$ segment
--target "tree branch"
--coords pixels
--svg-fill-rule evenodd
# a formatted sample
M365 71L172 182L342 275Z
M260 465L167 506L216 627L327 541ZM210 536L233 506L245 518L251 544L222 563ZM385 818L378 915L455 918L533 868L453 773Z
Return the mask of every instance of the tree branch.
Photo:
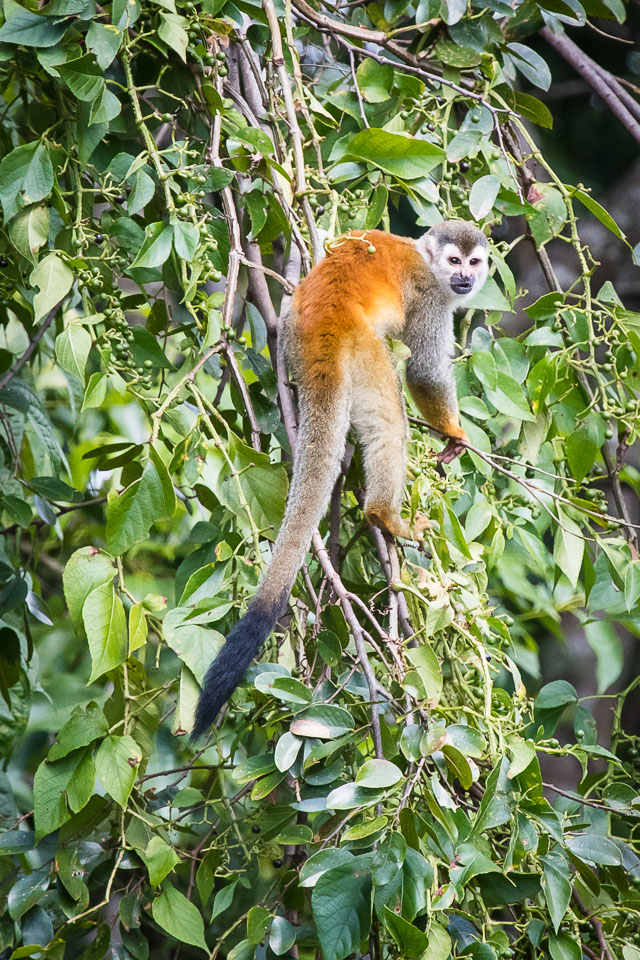
M627 131L640 143L640 124L636 118L638 114L638 105L622 88L615 78L586 55L565 33L555 34L549 27L545 26L540 31L540 35L561 57L571 65L574 69L602 99L611 111L620 121ZM629 99L634 103L634 109L629 108ZM625 93L625 97L620 97L620 91Z

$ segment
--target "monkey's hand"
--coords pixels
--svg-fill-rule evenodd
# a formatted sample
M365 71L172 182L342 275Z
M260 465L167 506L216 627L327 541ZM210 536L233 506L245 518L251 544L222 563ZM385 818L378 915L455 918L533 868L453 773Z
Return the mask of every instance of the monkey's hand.
M436 455L436 461L440 463L449 463L462 454L466 448L468 438L461 428L459 436L451 436L448 441L447 445L441 452Z

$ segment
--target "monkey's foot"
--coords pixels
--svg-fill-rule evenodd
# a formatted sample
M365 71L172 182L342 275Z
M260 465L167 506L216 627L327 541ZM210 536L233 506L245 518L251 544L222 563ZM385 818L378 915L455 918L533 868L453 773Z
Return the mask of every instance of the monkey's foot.
M430 520L422 514L416 514L413 524L398 515L390 515L380 510L371 509L366 511L367 521L395 537L419 542L423 540L423 532L432 525Z
M466 448L466 436L463 438L450 438L445 448L440 453L436 454L436 461L440 463L449 463L451 462L463 453Z
M412 530L413 536L410 538L420 542L423 541L425 531L432 528L433 524L429 518L422 514L416 512L412 526Z

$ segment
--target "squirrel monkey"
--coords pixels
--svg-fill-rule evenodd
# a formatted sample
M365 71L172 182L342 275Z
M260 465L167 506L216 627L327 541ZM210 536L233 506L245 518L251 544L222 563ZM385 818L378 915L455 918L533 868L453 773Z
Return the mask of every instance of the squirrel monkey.
M374 230L351 233L332 244L330 255L313 268L295 291L291 312L279 331L279 343L299 389L299 428L292 481L284 519L273 549L272 561L244 617L232 629L226 643L208 671L197 710L193 738L198 738L209 726L242 679L245 672L283 612L313 534L326 509L341 466L349 425L353 425L363 448L366 485L364 510L368 520L396 536L412 539L415 533L401 516L406 464L406 417L398 378L384 336L403 340L412 353L406 364L407 383L421 415L436 429L450 437L448 459L460 452L454 441L467 439L460 425L451 358L454 349L453 312L483 285L488 272L488 243L478 228L464 221L448 221L434 226L417 241Z

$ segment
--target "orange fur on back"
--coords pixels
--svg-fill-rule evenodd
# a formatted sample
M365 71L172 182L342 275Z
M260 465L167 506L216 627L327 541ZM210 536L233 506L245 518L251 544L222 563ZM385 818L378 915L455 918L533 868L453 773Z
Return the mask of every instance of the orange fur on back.
M322 382L325 365L335 363L344 347L349 348L370 340L372 334L390 328L401 329L404 322L402 295L407 276L424 268L424 262L413 241L374 230L357 232L335 241L326 258L317 265L297 289L294 299L295 325L300 337L303 362L313 377ZM372 254L368 252L370 244L376 249ZM335 368L331 369L331 380L335 375Z

